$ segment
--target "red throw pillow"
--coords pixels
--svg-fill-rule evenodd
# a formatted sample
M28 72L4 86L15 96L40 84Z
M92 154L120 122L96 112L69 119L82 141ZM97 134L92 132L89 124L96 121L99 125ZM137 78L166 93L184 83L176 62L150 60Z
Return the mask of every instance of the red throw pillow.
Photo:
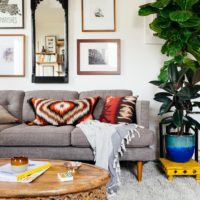
M135 118L135 109L137 98L138 97L132 96L127 96L123 97L115 96L107 96L105 102L102 112L102 113L99 120L102 122L114 124L127 123L133 123L136 121Z
M93 118L93 111L99 99L99 97L91 97L84 99L80 100L62 101L57 100L49 99L31 98L30 101L34 109L36 117L33 123L37 125L52 125L56 126L65 125L75 125L83 121L92 120Z

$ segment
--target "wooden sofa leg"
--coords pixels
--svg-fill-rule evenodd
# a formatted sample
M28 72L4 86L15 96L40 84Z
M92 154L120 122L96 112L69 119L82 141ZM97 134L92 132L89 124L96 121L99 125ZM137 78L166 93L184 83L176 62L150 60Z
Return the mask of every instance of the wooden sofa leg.
M143 181L142 180L142 173L143 165L142 161L138 161L137 164L137 177L139 182Z

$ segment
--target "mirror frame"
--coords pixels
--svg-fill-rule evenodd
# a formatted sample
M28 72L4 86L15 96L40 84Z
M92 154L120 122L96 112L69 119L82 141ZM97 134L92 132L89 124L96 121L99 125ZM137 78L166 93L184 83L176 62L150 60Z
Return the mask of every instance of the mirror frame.
M64 15L65 20L65 24L64 25L65 29L64 34L64 47L65 51L64 60L64 68L65 76L59 77L54 77L40 76L36 76L36 29L35 18L35 14L38 4L44 0L31 0L31 7L32 25L32 83L68 83L69 78L68 75L68 67L69 63L68 54L68 0L56 0L54 1L59 1L62 6L63 10L64 8L65 17Z

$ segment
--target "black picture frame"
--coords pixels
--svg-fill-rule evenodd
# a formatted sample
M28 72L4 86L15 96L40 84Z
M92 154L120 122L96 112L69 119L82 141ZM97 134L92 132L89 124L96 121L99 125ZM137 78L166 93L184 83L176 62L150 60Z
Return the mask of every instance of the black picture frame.
M1 26L1 22L0 25L0 29L24 29L24 0L17 0L18 2L21 1L22 8L21 8L22 10L21 23L23 25L19 26ZM0 11L1 15L2 15L2 14ZM9 3L8 6L10 5Z
M58 77L40 76L36 76L36 43L35 45L36 37L36 33L35 18L35 14L38 4L44 0L31 0L31 9L32 27L32 83L67 83L69 82L68 71L69 60L68 57L68 0L56 0L54 1L59 1L62 6L63 9L65 14L65 22L64 27L65 25L64 42L64 47L65 51L64 58L64 69L65 75L63 76Z

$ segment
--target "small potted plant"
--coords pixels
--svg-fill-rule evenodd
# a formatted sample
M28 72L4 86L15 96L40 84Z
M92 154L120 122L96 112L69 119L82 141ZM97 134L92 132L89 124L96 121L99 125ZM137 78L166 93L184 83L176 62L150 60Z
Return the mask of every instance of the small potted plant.
M195 146L195 138L193 134L195 129L200 129L200 124L192 117L192 113L198 108L200 108L200 102L197 100L200 96L200 85L198 85L200 78L200 0L155 0L155 2L151 2L144 5L140 6L139 13L140 16L155 15L154 20L149 24L150 29L154 31L154 36L162 39L164 44L162 45L161 52L171 58L165 62L156 81L152 81L150 82L165 91L156 94L154 99L159 102L162 103L159 114L162 116L161 123L170 127L165 137L166 149L168 157L172 160L178 162L187 162L192 157Z
M197 84L198 80L199 80L200 70L193 71L189 68L182 68L172 64L168 68L168 82L158 81L157 80L149 82L157 86L165 92L158 92L153 99L163 104L160 107L159 115L163 116L161 123L167 125L169 128L167 133L165 136L165 143L167 155L169 159L175 162L186 162L190 160L193 155L195 147L195 137L194 135L195 129L200 129L200 125L199 122L192 118L191 115L196 107L200 107L200 102L194 100L200 97L199 90L200 92L200 85Z

